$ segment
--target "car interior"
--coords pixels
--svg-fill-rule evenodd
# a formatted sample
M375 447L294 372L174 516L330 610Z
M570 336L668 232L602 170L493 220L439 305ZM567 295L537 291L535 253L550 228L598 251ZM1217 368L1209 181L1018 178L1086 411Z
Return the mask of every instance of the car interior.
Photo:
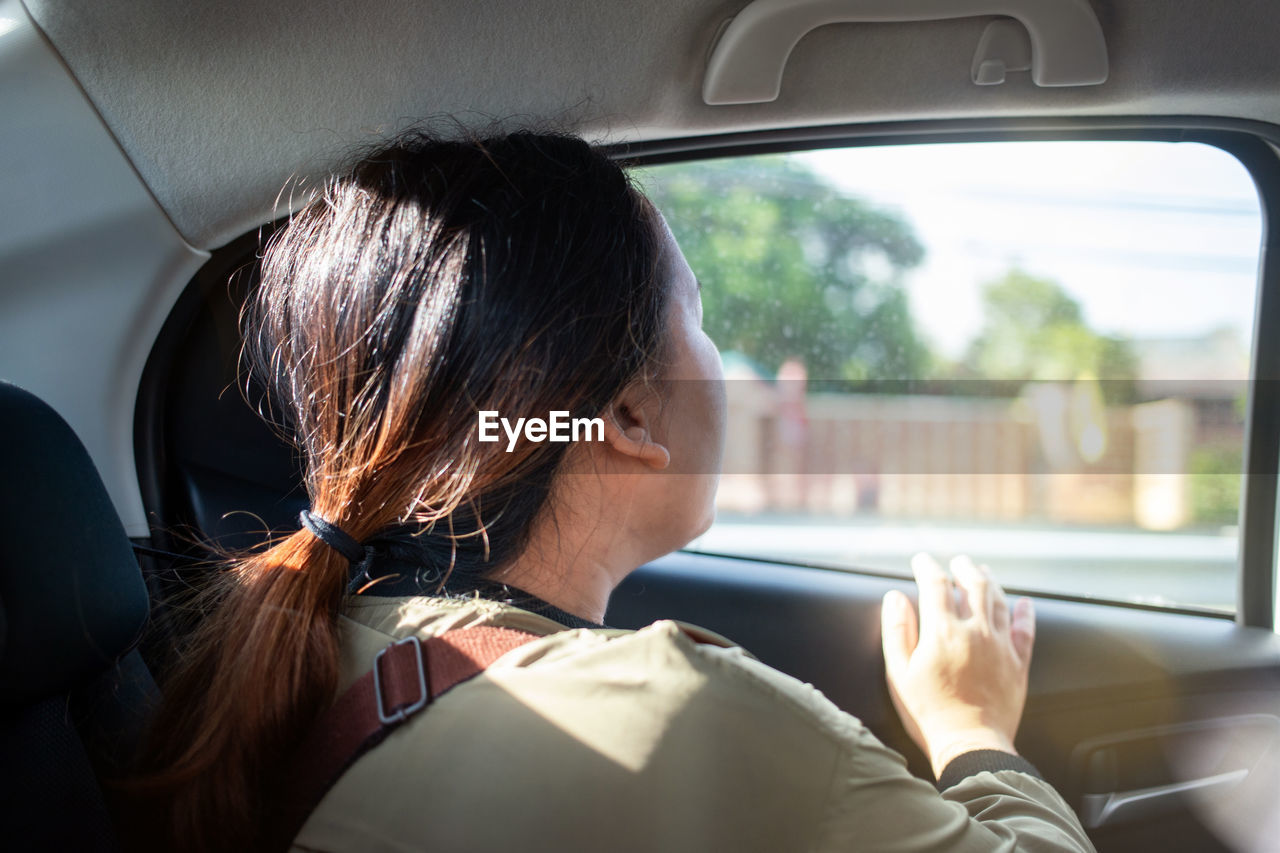
M885 684L878 608L888 589L914 590L907 559L915 549L970 549L1037 606L1037 638L1018 749L1072 805L1099 851L1265 851L1280 841L1280 637L1276 636L1280 365L1280 171L1280 8L1255 0L1215 8L1186 0L685 0L342 4L328 0L258 4L140 0L0 0L0 187L0 471L0 848L128 850L129 792L113 782L128 765L192 613L174 605L214 572L214 548L251 548L296 525L307 502L296 452L240 364L240 309L255 286L260 247L327 173L404 129L568 128L622 159L667 216L703 286L710 332L724 354L733 416L717 524L699 542L635 570L612 595L607 624L634 629L667 617L707 627L825 694L931 779L929 764L901 727ZM856 433L882 443L855 453Z

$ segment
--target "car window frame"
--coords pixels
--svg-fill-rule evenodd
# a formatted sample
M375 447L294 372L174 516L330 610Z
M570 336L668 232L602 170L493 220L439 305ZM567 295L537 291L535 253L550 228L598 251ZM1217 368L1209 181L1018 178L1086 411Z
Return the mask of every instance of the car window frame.
M1061 141L1120 141L1195 142L1215 147L1236 158L1252 177L1258 192L1262 221L1245 423L1235 614L1193 608L1133 603L1034 590L1034 596L1235 620L1236 624L1275 631L1280 604L1275 571L1280 558L1277 476L1280 472L1280 383L1274 382L1280 361L1280 228L1272 229L1269 223L1280 222L1280 126L1258 121L1207 117L1136 117L932 121L777 129L607 145L609 153L634 168L708 159L841 148L970 142ZM856 572L875 576L897 575L859 568Z

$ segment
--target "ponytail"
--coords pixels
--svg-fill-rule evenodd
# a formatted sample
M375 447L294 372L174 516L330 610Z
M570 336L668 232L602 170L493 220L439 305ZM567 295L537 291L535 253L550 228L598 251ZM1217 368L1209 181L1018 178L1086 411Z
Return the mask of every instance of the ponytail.
M512 453L476 439L476 411L488 409L528 416L559 409L594 417L658 359L667 294L657 274L660 233L656 213L617 164L574 136L519 133L451 142L409 136L330 181L318 197L273 236L262 258L260 284L244 313L245 352L303 457L310 505L359 543L393 527L421 530L422 559L441 572L482 576L514 560L524 548L534 521L545 509L566 443L524 443ZM351 560L305 527L262 551L228 559L199 604L200 621L163 689L165 698L150 730L138 788L150 794L168 828L169 846L195 852L252 849L283 785L282 767L336 693L340 665L338 618Z
M171 840L186 850L248 850L257 848L256 834L272 806L271 796L288 780L275 778L310 721L328 704L337 688L339 649L335 617L347 580L348 560L304 528L265 551L233 561L214 585L201 609L210 610L184 648L184 661L164 686L164 702L153 722L146 749L153 770L144 780L144 789L170 792L164 805ZM210 825L220 827L216 839L209 834Z

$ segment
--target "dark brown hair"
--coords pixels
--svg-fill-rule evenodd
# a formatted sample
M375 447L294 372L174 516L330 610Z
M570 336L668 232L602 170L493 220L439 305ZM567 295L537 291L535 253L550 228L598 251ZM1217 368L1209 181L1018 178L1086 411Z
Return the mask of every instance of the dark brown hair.
M523 442L509 454L504 444L477 441L477 410L491 409L516 418L567 408L576 416L597 416L630 383L646 378L659 356L666 294L656 268L660 245L656 213L619 165L578 138L559 134L518 133L451 142L419 135L403 138L328 182L322 193L272 238L261 262L261 284L245 309L246 354L297 441L312 511L361 540L389 528L417 525L454 571L482 576L521 554L535 518L544 511L567 444ZM149 735L145 782L167 815L170 842L183 849L244 849L255 845L285 758L335 693L339 666L336 620L347 582L348 560L302 530L261 551L231 560L213 590L210 608L164 687L165 699Z

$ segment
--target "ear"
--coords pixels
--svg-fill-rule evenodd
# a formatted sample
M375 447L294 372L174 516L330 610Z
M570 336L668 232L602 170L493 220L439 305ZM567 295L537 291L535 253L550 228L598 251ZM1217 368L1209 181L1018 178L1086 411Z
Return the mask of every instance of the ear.
M603 414L605 440L615 451L657 470L665 469L670 464L670 453L664 445L653 440L652 429L652 414L649 408L640 404L638 399L625 393L606 408Z

